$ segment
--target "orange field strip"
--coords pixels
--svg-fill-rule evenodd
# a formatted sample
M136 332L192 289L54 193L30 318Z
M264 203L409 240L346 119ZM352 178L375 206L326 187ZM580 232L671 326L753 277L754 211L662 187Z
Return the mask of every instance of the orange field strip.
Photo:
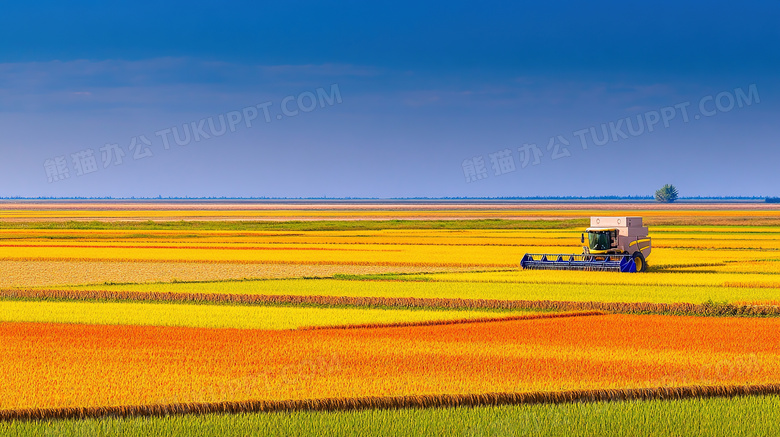
M336 398L278 401L257 401L124 406L105 407L0 410L0 422L5 421L68 420L73 419L146 417L188 415L260 413L306 411L347 411L375 409L434 408L475 407L532 404L556 404L576 402L605 402L696 399L719 397L726 398L780 394L780 384L761 385L661 387L638 389L606 389L572 390L553 392L494 393L463 395L437 395L349 398Z
M454 325L371 329L295 331L263 331L219 329L0 323L0 410L39 408L68 408L197 403L409 396L604 389L648 388L670 386L772 384L780 380L780 319L764 319L612 315Z
M151 292L88 290L30 290L14 289L12 290L0 290L0 297L15 299L111 300L145 301L158 302L180 302L283 305L367 306L377 307L471 309L540 310L573 311L603 311L626 314L726 315L735 316L780 316L780 305L762 302L746 302L729 305L710 306L701 304L681 303L608 302L586 301L518 300L443 298L373 297L349 296L240 294Z

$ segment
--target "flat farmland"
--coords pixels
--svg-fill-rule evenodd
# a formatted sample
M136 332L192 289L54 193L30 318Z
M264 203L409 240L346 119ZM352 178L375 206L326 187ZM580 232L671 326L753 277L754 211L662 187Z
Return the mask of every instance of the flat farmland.
M58 429L75 429L95 423L134 424L138 416L160 416L162 430L185 425L190 431L221 420L248 423L271 420L273 414L304 414L311 409L340 410L338 421L360 421L361 409L406 407L425 415L432 404L459 421L462 406L508 408L514 423L529 425L524 404L533 398L553 409L577 399L634 399L623 414L628 418L647 405L673 416L680 403L650 404L655 399L679 398L679 402L697 402L711 396L727 396L719 402L742 404L728 393L748 393L754 405L770 402L780 386L780 207L762 204L683 204L663 207L652 204L372 203L206 203L20 202L0 204L0 429L31 436L48 420L59 418ZM648 273L632 273L521 270L518 264L524 253L580 253L580 236L591 215L642 215L653 239ZM191 412L172 422L162 417L175 412ZM480 431L464 436L489 434L496 419ZM620 401L608 413L621 418Z

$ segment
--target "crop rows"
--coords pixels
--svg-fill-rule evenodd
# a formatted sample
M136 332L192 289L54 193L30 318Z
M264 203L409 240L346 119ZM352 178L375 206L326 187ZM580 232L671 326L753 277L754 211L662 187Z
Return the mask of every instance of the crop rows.
M775 419L780 406L780 395L754 396L672 400L652 400L617 402L581 402L557 404L535 404L450 408L375 409L332 412L305 411L272 413L186 415L182 416L112 418L0 422L0 434L21 437L60 436L83 437L115 437L178 436L223 437L227 434L238 436L301 437L346 436L469 437L524 435L541 435L553 437L629 436L677 437L691 435L703 435L717 437L780 436L780 424Z
M240 280L246 278L281 278L327 277L337 274L363 274L404 273L463 270L463 268L440 267L328 265L298 264L265 264L261 265L241 263L198 263L126 262L68 261L0 261L0 287L52 287L67 284L112 283L136 283L170 281L201 281Z
M361 251L372 245L372 250L393 250L393 246L449 246L464 247L495 246L507 248L519 246L524 247L544 246L564 248L558 250L567 251L576 250L579 231L573 230L568 232L537 234L527 231L490 232L450 234L442 231L438 236L432 232L384 233L345 235L341 233L329 233L314 232L288 235L281 233L277 235L253 235L237 234L233 236L217 236L205 235L194 237L170 238L163 235L160 239L142 238L130 238L123 236L99 238L59 233L53 233L45 237L32 235L25 238L7 236L0 244L4 248L70 248L93 249L108 248L123 249L246 250L280 250ZM780 240L776 234L735 240L726 233L701 234L697 233L678 233L673 235L653 234L653 246L657 248L681 249L736 250L744 249L772 251L780 250Z
M0 260L37 261L147 262L206 263L285 264L320 265L324 264L345 265L469 267L501 267L518 268L519 261L525 253L577 253L578 238L573 238L570 247L562 247L560 241L547 241L541 236L534 245L518 246L491 245L488 241L481 245L397 244L346 244L342 243L308 244L288 244L284 245L263 243L224 245L146 245L140 241L119 245L108 242L103 245L56 244L48 243L20 245L0 245ZM744 247L713 250L694 250L686 248L666 248L655 246L649 263L656 271L737 262L751 262L780 258L780 252L777 248L758 250L749 249Z
M756 302L776 300L777 294L773 288L741 288L710 285L678 285L672 284L661 287L652 284L654 274L631 274L588 272L558 272L554 274L561 282L523 282L525 277L538 278L536 270L528 272L515 270L511 272L500 272L459 274L391 275L384 276L376 275L355 276L340 275L332 279L308 279L210 282L204 283L174 283L97 285L62 287L56 289L177 293L335 296L403 298L409 297L478 300L577 301L673 303L734 302L739 301ZM673 282L675 274L664 274ZM644 279L652 283L648 285L639 284ZM775 281L776 275L763 275ZM495 282L489 280L491 274L496 276ZM583 283L572 284L575 280Z
M0 323L0 409L100 407L110 405L148 405L259 400L267 401L481 393L643 388L706 385L777 384L780 367L778 355L780 319L761 319L612 315L584 317L544 318L486 323L403 327L387 329L343 329L270 331L141 326L74 325L38 323Z
M495 311L475 310L445 311L432 309L416 310L398 308L324 307L311 307L239 305L197 305L177 303L156 303L125 301L118 302L15 300L0 301L0 322L75 323L98 325L134 325L277 330L342 326L369 325L383 326L387 324L398 326L430 325L452 323L467 323L472 320L491 321L529 316L527 311L504 312L497 315Z
M15 256L0 257L0 261L41 262L113 262L136 263L165 263L220 264L224 263L254 265L275 265L284 264L321 266L325 265L348 266L368 266L389 267L398 266L402 267L449 268L491 267L499 268L516 267L517 263L513 261L505 263L483 262L454 262L398 261L397 256L395 261L386 260L380 261L361 260L359 261L331 259L321 260L311 259L307 260L269 259L237 259L227 258L223 259L161 258L132 258L107 256L87 257L59 256Z
M0 291L0 310L10 322L0 322L0 422L195 414L455 407L765 395L780 393L780 309L776 291L780 285L780 209L686 211L662 208L654 211L627 211L628 215L644 215L654 241L649 273L635 275L523 271L517 265L524 252L579 253L579 238L588 216L604 213L587 209L556 210L458 209L447 210L125 211L15 211L8 215L15 220L182 218L331 219L325 222L81 223L1 223L0 243L0 287L20 287ZM176 280L245 278L475 270L501 271L312 279L187 283ZM52 307L78 307L91 321L64 319L18 320L16 310L33 306L41 313ZM433 320L418 310L414 317L377 319L376 315L404 309L455 310L448 320ZM72 324L94 322L107 314L119 320L110 326ZM133 283L122 285L65 286L106 281ZM142 312L149 320L146 327L128 321ZM37 265L51 270L21 276L16 267L33 271ZM159 307L182 308L181 313L160 316ZM315 312L328 329L307 322ZM287 323L284 330L273 331L265 323ZM198 323L176 325L175 318L190 318ZM513 314L509 311L539 311L545 314ZM470 220L426 221L422 219L457 218ZM576 220L537 220L568 216ZM360 317L346 317L349 312L364 312ZM683 317L679 316L749 316L753 317ZM215 318L224 324L206 324Z
M303 305L426 308L462 309L525 310L585 311L603 311L624 314L655 314L721 316L780 316L780 306L770 305L755 305L717 304L622 302L526 300L472 299L448 298L379 297L305 295L270 295L191 293L115 291L97 290L2 290L0 297L15 299L111 300L123 300L157 302L179 302L269 305Z
M693 398L730 397L780 394L780 383L767 385L666 387L631 389L597 389L550 392L496 393L453 395L433 395L349 398L329 398L308 400L254 401L207 403L191 403L160 405L143 405L108 407L0 410L0 421L64 420L68 419L113 418L186 415L261 413L307 411L348 411L370 409L446 408L538 404L556 404L578 402L604 402L650 400L677 400Z

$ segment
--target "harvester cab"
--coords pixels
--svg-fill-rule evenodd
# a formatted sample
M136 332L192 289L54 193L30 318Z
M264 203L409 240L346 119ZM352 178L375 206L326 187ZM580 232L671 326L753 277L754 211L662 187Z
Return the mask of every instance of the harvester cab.
M651 239L648 235L648 228L643 226L641 217L591 217L590 225L581 236L582 247L583 251L581 255L568 254L525 254L520 265L525 269L578 270L591 270L629 272L643 272L647 270L647 264L646 260L651 251Z

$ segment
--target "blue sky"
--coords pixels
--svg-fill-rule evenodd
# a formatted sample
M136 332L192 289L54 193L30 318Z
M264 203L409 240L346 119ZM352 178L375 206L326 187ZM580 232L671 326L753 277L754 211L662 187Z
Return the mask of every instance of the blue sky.
M675 183L683 196L780 195L778 128L780 92L780 6L776 2L684 4L661 2L650 5L625 2L524 4L519 2L232 2L228 5L203 2L41 2L6 5L0 23L0 196L194 196L278 197L557 196L648 195L665 183ZM208 122L218 127L234 116L233 128L215 136Z

